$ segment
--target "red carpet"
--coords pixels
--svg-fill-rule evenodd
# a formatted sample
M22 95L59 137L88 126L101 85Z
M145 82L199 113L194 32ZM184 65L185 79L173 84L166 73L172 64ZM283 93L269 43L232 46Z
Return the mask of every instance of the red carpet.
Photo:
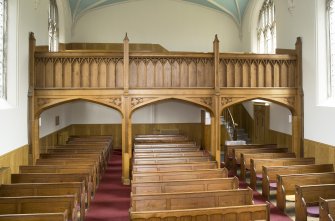
M284 213L282 212L275 206L271 203L270 204L270 221L292 221L292 219ZM267 200L258 192L254 190L253 193L253 197L255 205L256 204L262 204L266 202ZM240 179L240 183L239 187L241 188L245 188L249 185L247 183L243 182Z
M130 186L126 186L122 185L121 181L122 167L122 161L121 153L117 151L114 151L109 162L108 167L105 172L103 176L98 189L89 209L86 215L85 221L129 221L129 216L128 212L130 207ZM283 213L276 207L271 203L271 210L270 221L291 221L290 217ZM265 203L266 200L256 191L254 191L254 200L255 204ZM240 181L240 188L246 188L247 184Z
M128 211L130 207L130 186L126 186L122 185L121 181L122 171L122 158L120 152L114 151L109 162L108 167L104 173L95 196L91 203L90 207L87 212L86 216L85 221L129 221L129 216Z

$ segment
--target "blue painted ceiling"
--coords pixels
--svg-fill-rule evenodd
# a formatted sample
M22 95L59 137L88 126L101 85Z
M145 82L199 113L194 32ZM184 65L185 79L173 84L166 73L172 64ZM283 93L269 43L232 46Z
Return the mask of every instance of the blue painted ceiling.
M195 4L201 5L209 8L214 9L220 12L225 13L232 17L237 24L241 26L243 16L249 0L181 0ZM119 3L133 1L131 0L69 0L72 16L73 21L75 21L81 16L90 10Z

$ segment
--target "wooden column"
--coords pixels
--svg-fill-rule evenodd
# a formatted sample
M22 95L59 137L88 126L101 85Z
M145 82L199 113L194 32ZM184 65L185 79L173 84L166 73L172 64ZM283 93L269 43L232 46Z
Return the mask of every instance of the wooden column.
M130 137L129 132L129 127L131 131L131 125L129 117L129 110L128 112L129 106L129 98L128 96L124 96L123 98L122 96L123 115L122 122L122 183L125 185L130 185L130 166L129 141Z
M35 116L32 122L32 130L31 128L32 136L32 162L34 166L35 164L37 159L39 159L40 155L39 136L39 116Z
M213 42L214 61L214 70L215 88L215 92L216 94L220 94L220 84L219 67L219 58L220 54L219 49L219 41L217 35L215 35L215 38Z
M292 117L292 147L297 156L299 156L303 157L304 155L304 102L303 85L302 62L302 42L300 37L298 37L295 45L296 55L297 53L296 75L296 87L298 88L297 93L295 100L295 112Z
M218 168L220 168L221 162L221 158L220 135L221 125L220 120L221 122L220 115L220 85L219 66L220 58L219 45L219 41L217 35L215 35L215 38L213 42L214 64L214 68L215 90L215 94L213 97L213 102L214 116L212 116L211 123L211 144L212 154L214 155L218 165Z
M129 84L129 40L127 34L126 35L123 42L124 42L124 67L123 65L124 73L124 94L122 98L122 108L123 112L122 127L122 183L125 185L130 185L130 167L131 153L132 149L131 147L132 143L131 132L132 127L131 126L130 113L130 109Z
M29 37L29 77L28 100L28 137L29 151L29 155L32 157L28 157L29 161L29 164L35 164L36 161L39 157L40 150L39 149L39 124L38 117L36 120L35 113L35 102L34 98L35 96L34 92L35 84L35 56L36 40L34 36L34 33L30 32Z
M214 112L211 116L211 153L215 158L216 162L217 160L218 168L220 168L221 162L221 157L220 138L220 125L221 127L220 120L220 110L219 106L220 96L214 96L213 99Z
M123 47L124 53L124 59L123 63L124 75L124 93L127 94L128 94L129 90L129 40L126 32L126 35L123 41L124 45L124 49Z

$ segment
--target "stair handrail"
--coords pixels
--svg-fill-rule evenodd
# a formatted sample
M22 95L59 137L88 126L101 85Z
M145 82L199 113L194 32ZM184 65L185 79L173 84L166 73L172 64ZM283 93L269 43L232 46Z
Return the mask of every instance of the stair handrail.
M227 108L227 110L230 122L231 122L231 126L233 127L233 135L232 139L235 140L237 140L237 129L238 125L234 120L233 116L230 110L230 108Z

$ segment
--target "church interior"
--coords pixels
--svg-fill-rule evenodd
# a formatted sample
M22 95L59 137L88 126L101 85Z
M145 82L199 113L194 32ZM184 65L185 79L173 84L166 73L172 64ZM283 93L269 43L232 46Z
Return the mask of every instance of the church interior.
M335 117L335 0L76 0L0 0L0 221L28 220L153 221L284 220L335 220L335 138L334 133Z

